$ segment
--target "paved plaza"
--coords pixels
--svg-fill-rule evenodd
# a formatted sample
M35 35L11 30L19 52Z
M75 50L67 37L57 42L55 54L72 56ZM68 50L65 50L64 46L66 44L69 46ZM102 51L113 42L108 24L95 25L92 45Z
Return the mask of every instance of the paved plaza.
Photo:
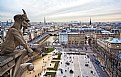
M72 54L70 55L66 53L63 52L62 57L61 55L61 60L60 64L59 69L57 72L57 77L99 77L91 61L89 60L91 59L86 56L88 55L76 55ZM70 73L70 70L74 71L72 72L74 73ZM70 64L67 64L68 63Z

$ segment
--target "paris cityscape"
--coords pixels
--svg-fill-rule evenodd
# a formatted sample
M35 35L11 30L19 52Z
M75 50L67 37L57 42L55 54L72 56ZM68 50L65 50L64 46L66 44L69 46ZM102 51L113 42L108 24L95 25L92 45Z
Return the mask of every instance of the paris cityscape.
M59 0L4 0L0 0L0 77L121 77L121 0Z

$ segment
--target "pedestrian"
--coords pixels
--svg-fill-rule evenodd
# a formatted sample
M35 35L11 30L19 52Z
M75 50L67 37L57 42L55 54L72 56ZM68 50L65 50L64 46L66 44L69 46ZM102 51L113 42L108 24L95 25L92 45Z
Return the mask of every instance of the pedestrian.
M87 47L85 45L85 49L87 52Z

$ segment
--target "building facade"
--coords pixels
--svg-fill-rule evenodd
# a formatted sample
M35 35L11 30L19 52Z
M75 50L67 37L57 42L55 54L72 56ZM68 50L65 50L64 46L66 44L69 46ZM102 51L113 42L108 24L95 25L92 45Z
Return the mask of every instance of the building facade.
M121 77L121 39L117 38L110 38L106 40L104 39L98 39L96 45L95 46L98 59L102 67L103 66L107 72L110 76L111 77Z
M59 34L59 42L60 44L64 44L67 45L68 43L68 33L66 32L62 32L60 33Z
M59 33L59 43L62 44L66 45L68 47L79 47L83 45L84 45L85 41L85 36L84 32L82 32L78 30L63 30L63 31Z
M117 33L113 33L109 31L102 30L100 29L101 30L96 30L94 34L93 32L93 38L98 39L108 39L110 37L116 38L120 38L120 33L119 32Z
M85 34L80 32L71 32L69 33L68 34L68 47L80 47L85 44Z

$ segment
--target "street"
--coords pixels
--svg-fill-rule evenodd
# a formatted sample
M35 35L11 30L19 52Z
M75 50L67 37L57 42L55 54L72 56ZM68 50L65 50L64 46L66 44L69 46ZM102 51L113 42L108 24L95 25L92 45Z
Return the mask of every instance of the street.
M102 69L100 65L99 67L98 63L97 65L95 61L96 59L96 57L92 54L94 54L92 50L91 50L89 46L87 46L87 51L85 52L88 52L90 59L91 60L93 65L94 65L95 68L98 73L99 77L109 77L105 70Z

